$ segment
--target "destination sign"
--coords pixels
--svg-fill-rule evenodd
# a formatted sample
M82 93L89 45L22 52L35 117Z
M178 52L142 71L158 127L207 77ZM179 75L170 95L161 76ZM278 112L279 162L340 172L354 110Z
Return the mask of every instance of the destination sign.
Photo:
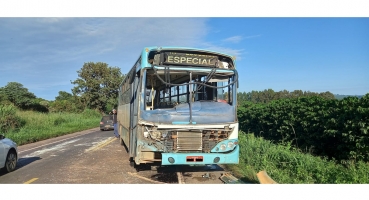
M214 67L217 61L218 61L218 57L217 56L201 54L182 53L174 52L164 52L164 64L170 64L183 65L202 66L209 66Z

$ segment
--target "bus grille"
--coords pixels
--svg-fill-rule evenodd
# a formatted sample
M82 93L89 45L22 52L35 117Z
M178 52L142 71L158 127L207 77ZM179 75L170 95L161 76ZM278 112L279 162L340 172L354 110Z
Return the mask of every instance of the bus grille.
M168 131L164 139L163 143L165 147L165 152L197 152L210 153L212 149L216 146L216 144L228 138L230 131L214 130L205 130L201 131Z
M202 132L177 132L177 150L180 151L202 151Z

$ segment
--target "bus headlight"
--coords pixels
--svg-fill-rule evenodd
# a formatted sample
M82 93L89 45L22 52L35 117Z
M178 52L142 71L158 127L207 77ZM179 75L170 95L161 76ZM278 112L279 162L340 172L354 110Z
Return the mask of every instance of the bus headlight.
M149 134L149 132L144 132L144 137L147 138Z
M228 142L228 148L233 149L235 145L233 142Z
M223 151L227 150L226 149L226 145L225 144L221 144L220 146L220 150Z
M159 131L152 131L151 134L152 138L155 139L160 139L161 137L161 132Z

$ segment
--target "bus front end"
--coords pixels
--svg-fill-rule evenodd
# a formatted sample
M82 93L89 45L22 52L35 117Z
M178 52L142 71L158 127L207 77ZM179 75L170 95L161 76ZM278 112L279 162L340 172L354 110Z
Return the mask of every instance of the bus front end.
M194 116L194 120L192 124L186 123L183 121L173 121L172 124L160 123L149 123L146 121L141 124L142 131L137 143L137 158L140 163L144 163L154 161L160 161L161 165L193 165L216 164L238 164L239 160L238 129L238 123L225 123L211 124L201 123L201 119L208 121L212 118L221 118L227 114L224 112L219 112L222 110L221 105L212 105L214 110L218 110L219 116L198 116L198 118ZM154 114L150 114L152 118Z
M142 78L140 104L137 121L134 159L136 164L157 162L161 165L197 165L220 164L238 164L239 160L237 107L237 92L238 76L235 67L234 58L223 54L201 50L173 48L169 49L163 48L159 50L147 50L147 56L143 56L141 64L149 63L141 69L140 75Z
M199 127L184 126L170 129L161 129L163 133L168 133L164 141L164 149L167 150L162 152L161 165L181 165L226 164L238 164L239 152L239 148L237 136L238 129L237 124L231 124L226 126L222 125L217 126Z

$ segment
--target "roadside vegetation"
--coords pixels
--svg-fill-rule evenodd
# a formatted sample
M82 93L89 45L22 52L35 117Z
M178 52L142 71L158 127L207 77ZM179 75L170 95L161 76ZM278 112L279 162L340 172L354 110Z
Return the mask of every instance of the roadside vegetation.
M311 155L295 148L290 143L282 144L273 144L271 141L258 137L251 133L246 133L240 130L239 134L240 156L240 161L238 165L226 165L227 169L231 170L235 176L248 183L258 183L258 179L256 175L259 171L265 170L271 178L280 184L365 184L369 183L369 165L362 161L346 161L341 163L334 160Z
M369 93L360 98L356 97L347 97L340 100L315 96L305 96L289 98L284 97L264 103L256 103L248 101L241 101L238 110L238 117L240 126L240 130L253 133L257 136L272 141L277 144L280 143L290 142L295 147L305 152L309 152L313 155L319 156L323 156L340 161L345 160L361 161L369 162Z
M346 184L369 183L368 149L369 145L368 137L369 131L369 94L360 97L347 97L339 100L334 98L328 93L304 93L300 91L289 92L285 91L277 92L269 90L259 92L245 93L238 96L239 100L238 116L240 125L239 139L240 151L240 165L227 165L228 168L234 172L236 176L247 182L258 182L256 175L259 171L265 170L272 179L279 183L309 183Z
M76 85L71 89L71 93L64 91L59 91L59 95L55 97L55 100L51 101L36 97L36 96L20 83L14 82L10 82L3 87L0 87L0 134L4 134L19 145L30 143L67 134L92 128L99 127L99 123L101 116L110 111L117 106L117 102L119 85L125 76L120 71L119 67L109 67L106 63L98 62L97 63L87 62L78 72L78 78L70 83Z
M16 111L14 116L22 121L23 125L16 127L11 127L6 133L6 137L10 138L19 145L22 145L63 135L80 131L92 128L98 127L101 118L101 114L94 110L85 109L82 113L42 113L31 111Z

